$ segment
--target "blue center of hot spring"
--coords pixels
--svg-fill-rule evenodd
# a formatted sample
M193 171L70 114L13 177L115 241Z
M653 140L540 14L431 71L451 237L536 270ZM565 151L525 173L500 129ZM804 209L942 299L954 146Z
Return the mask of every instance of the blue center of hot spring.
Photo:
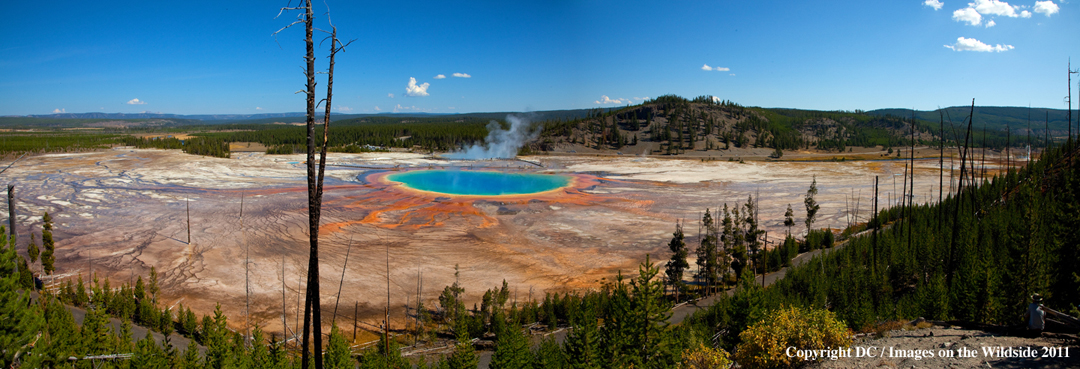
M391 181L399 182L410 188L418 190L455 195L465 195L484 196L532 194L556 189L567 186L570 180L568 176L544 174L520 173L507 173L492 171L434 170L419 170L392 174L385 178Z

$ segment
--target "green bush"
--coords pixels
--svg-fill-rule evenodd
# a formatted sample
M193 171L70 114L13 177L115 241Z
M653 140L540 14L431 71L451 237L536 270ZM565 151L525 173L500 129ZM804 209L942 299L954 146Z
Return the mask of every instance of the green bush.
M783 307L766 314L765 318L754 324L740 334L741 343L737 348L734 355L736 361L743 367L756 368L787 368L799 366L804 363L801 358L787 355L788 348L808 350L834 349L851 346L851 341L847 327L828 310L804 309L793 307Z

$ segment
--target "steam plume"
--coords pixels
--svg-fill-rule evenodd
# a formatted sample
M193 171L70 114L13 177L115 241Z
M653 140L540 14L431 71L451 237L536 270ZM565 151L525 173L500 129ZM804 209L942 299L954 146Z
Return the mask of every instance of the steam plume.
M476 144L462 150L446 154L445 158L474 160L483 159L503 159L516 157L519 148L523 146L527 141L535 139L540 134L540 127L531 127L530 123L527 118L512 115L508 115L506 119L511 125L507 131L497 122L493 120L486 126L489 132L483 144Z

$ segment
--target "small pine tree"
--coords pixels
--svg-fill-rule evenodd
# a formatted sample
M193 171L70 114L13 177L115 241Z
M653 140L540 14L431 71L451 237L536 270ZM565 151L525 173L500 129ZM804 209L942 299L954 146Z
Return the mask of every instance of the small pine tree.
M689 267L687 260L688 253L684 239L684 235L681 224L677 223L675 232L668 246L672 253L671 259L666 263L666 272L668 284L672 287L677 302L680 294L683 288L683 276L685 269Z
M791 232L791 228L796 224L793 217L793 209L789 203L784 216L785 218L784 224L788 229L788 235L790 236Z
M350 353L349 344L341 333L335 323L332 327L328 343L324 357L324 367L330 369L354 368L355 362L352 358Z
M28 254L30 257L30 263L36 263L38 258L40 254L40 249L37 243L35 234L31 233L31 239L30 244L28 247Z
M817 214L820 209L820 205L816 202L815 197L818 193L818 190L816 184L816 176L815 174L811 185L804 198L804 204L806 209L807 215L805 222L807 227L807 232L812 228L812 224L816 219Z
M497 342L490 366L493 369L523 369L532 367L532 357L529 347L529 342L522 330L515 326L502 325L502 330L497 332Z
M55 262L55 247L52 232L52 219L48 213L46 212L43 217L43 222L42 239L44 250L41 256L42 267L46 274L51 275L55 270L54 264Z

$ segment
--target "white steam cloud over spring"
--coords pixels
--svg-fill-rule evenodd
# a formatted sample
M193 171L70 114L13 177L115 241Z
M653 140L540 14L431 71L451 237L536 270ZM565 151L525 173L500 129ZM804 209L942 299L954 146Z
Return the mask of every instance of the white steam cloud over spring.
M462 150L447 154L443 156L450 159L465 159L469 160L492 159L504 159L516 157L518 150L527 142L536 138L540 132L540 126L532 127L526 118L512 115L508 115L506 119L510 125L509 129L505 129L497 122L493 120L486 126L489 132L483 144L476 144Z

